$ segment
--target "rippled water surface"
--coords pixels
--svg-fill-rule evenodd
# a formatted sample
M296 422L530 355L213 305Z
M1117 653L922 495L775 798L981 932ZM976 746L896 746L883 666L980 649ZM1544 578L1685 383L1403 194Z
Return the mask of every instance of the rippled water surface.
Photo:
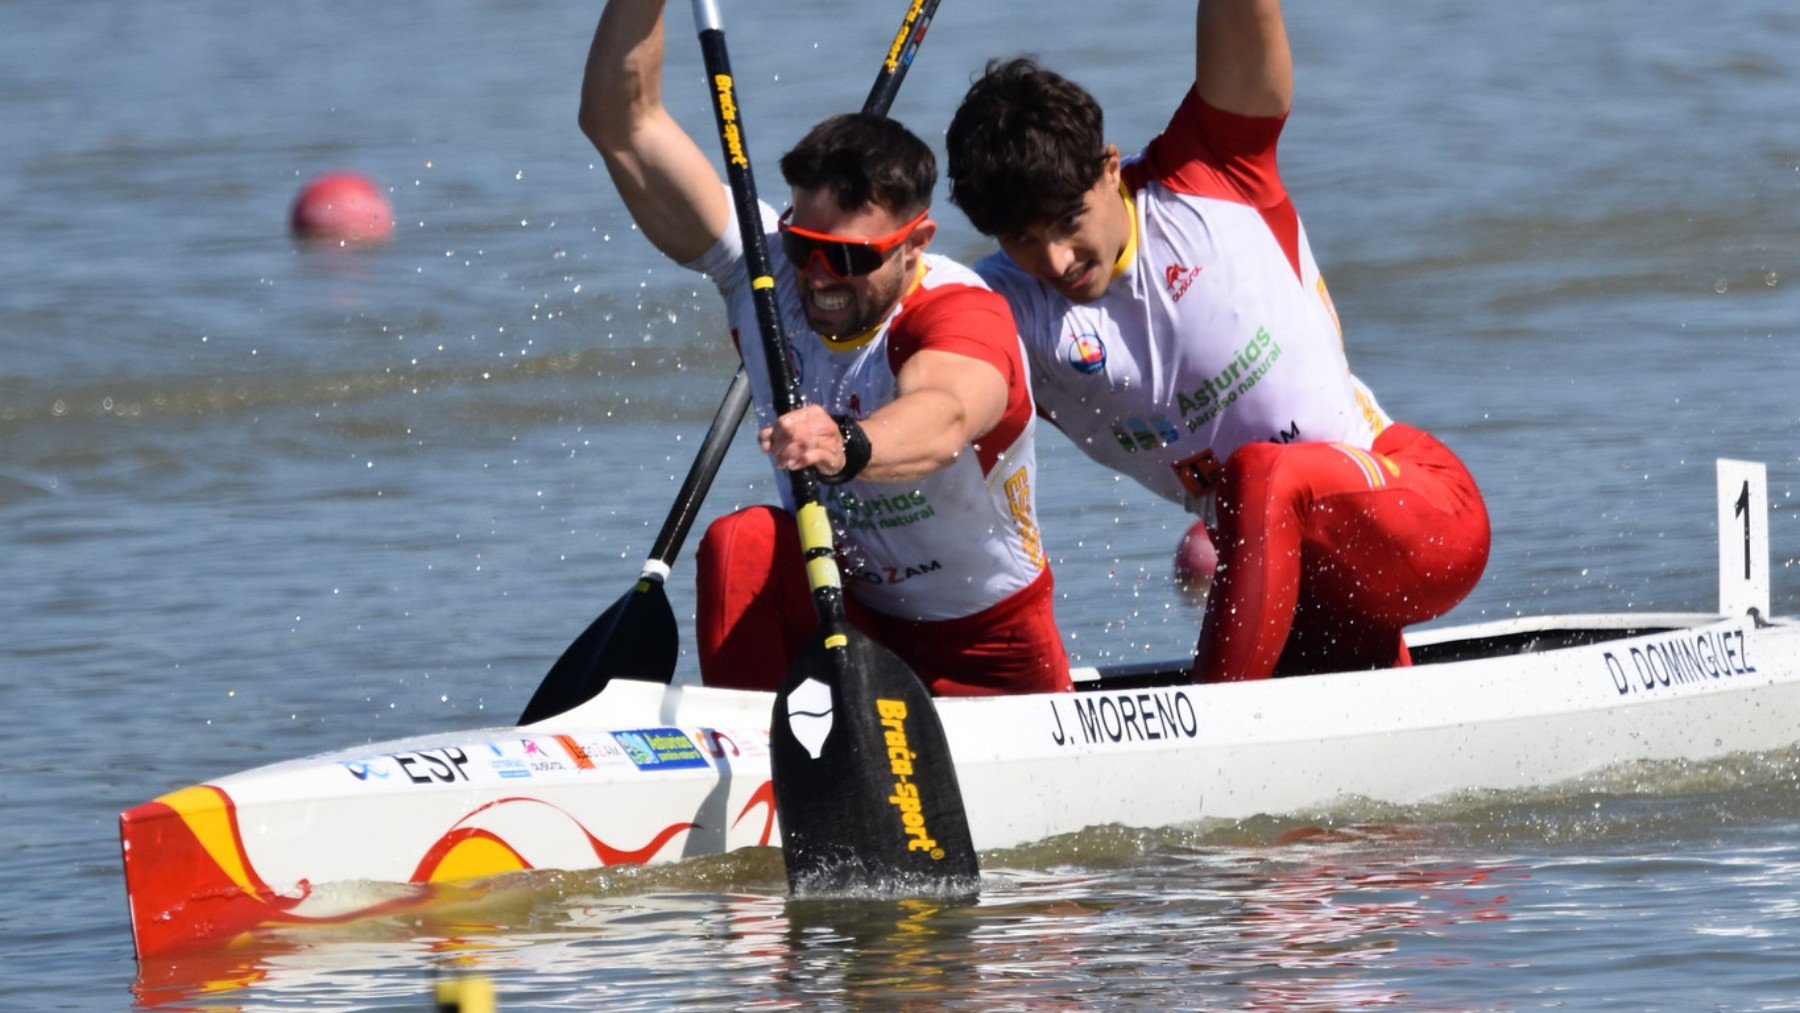
M979 905L785 902L778 853L752 852L656 870L519 877L392 922L261 940L240 950L139 966L132 958L116 838L118 812L184 784L272 760L423 731L510 722L566 641L630 583L734 367L710 286L659 259L632 229L573 119L596 4L291 5L0 4L0 637L0 801L0 1009L425 1009L433 972L479 971L499 987L502 1009L855 1006L914 1000L972 1008L1112 1003L1201 1008L1793 1008L1800 1005L1799 756L1629 770L1539 794L1472 797L1416 809L1345 809L1151 833L1111 827L991 856ZM1714 602L1713 458L1768 462L1777 614L1798 612L1800 297L1800 10L1767 0L1703 9L1604 3L1289 5L1300 80L1282 163L1347 327L1352 362L1395 416L1434 429L1468 460L1491 500L1496 544L1488 576L1449 622L1568 611L1703 610ZM1137 3L1122 31L1068 0L1020 7L946 0L894 112L935 141L969 78L989 56L1032 50L1094 89L1128 150L1159 128L1185 85L1191 3ZM1070 650L1084 662L1176 657L1191 647L1198 611L1170 586L1168 558L1185 521L1045 435L1041 507ZM764 191L783 145L816 119L860 103L901 7L804 1L723 4ZM380 250L298 249L284 233L287 205L307 177L356 168L390 187L399 229ZM669 101L696 130L708 116L685 5L674 5ZM773 495L767 471L742 433L702 519ZM971 258L985 246L943 201L941 248ZM678 565L670 595L687 616L692 577Z

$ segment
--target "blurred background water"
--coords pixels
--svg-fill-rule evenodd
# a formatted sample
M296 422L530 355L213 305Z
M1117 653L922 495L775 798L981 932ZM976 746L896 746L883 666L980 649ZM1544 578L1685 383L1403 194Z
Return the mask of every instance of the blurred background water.
M116 841L116 813L175 787L262 762L427 730L510 722L565 643L631 582L735 365L710 284L661 260L635 231L574 121L581 67L599 5L0 3L0 603L0 800L0 1008L421 1009L432 967L475 966L497 980L503 1009L880 1003L916 997L969 1008L1107 1001L1197 1007L1800 1007L1796 755L1621 772L1572 789L1395 811L1349 809L1150 834L1111 828L988 858L990 888L972 909L787 904L777 854L751 853L666 870L528 878L434 924L385 924L140 970L132 959ZM1344 320L1353 364L1394 416L1432 429L1467 459L1488 495L1496 534L1489 574L1447 623L1551 612L1708 609L1714 600L1713 459L1721 454L1769 463L1777 614L1796 612L1800 227L1800 10L1766 0L1707 10L1622 3L1450 5L1289 5L1299 78L1282 164ZM1164 123L1191 74L1191 3L1147 0L1118 16L1067 0L1019 6L946 2L893 111L936 145L960 93L988 57L1032 50L1097 93L1120 147L1132 151ZM1169 558L1186 519L1044 434L1041 506L1070 651L1083 663L1175 657L1192 647L1198 611L1171 586ZM859 104L902 11L899 5L801 0L724 5L753 155L772 194L775 157L812 121ZM387 188L397 233L379 249L301 248L284 231L289 202L312 174L344 167ZM671 10L669 102L702 136L708 114L686 8ZM701 518L773 497L772 479L744 431ZM943 200L939 250L970 260L987 246ZM670 596L690 616L692 577L678 565Z

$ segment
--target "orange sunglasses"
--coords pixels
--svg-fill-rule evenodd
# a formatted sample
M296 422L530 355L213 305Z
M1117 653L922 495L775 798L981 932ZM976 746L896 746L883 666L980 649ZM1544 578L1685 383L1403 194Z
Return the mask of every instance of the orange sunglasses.
M789 208L780 215L778 224L783 250L788 260L801 271L809 270L813 259L819 259L827 273L842 280L866 275L878 269L885 261L889 252L907 239L916 227L927 218L929 207L891 234L871 239L846 237L799 228L789 224L794 210Z

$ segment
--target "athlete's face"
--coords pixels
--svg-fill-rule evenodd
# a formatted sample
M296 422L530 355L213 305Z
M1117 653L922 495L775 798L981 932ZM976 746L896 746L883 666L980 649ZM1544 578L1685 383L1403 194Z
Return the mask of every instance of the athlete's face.
M1026 229L1022 234L996 237L1001 249L1024 269L1075 302L1084 303L1100 298L1112 280L1112 271L1132 234L1127 208L1119 191L1120 163L1116 148L1109 147L1106 165L1095 184L1084 194L1080 203Z
M816 333L833 337L852 336L876 326L890 313L903 294L919 260L935 232L936 224L928 219L915 226L905 240L887 252L880 266L868 274L845 277L834 274L819 256L794 266L806 319ZM894 234L911 219L871 202L851 212L841 209L829 189L807 190L796 188L792 190L793 208L789 224L804 230L852 239L874 240Z

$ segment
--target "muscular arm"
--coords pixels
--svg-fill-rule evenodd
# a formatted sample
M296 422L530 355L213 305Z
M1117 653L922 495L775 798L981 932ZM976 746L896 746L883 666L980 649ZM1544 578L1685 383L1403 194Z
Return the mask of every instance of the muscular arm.
M917 478L948 466L999 423L1007 407L1008 389L1001 372L988 362L950 352L922 350L909 357L897 375L897 397L861 422L872 448L871 460L858 477L880 482L897 482ZM761 434L763 449L774 452L777 466L791 470L813 465L831 475L844 467L843 443L837 425L819 406L808 406L784 416Z
M722 236L730 221L730 202L710 161L664 107L661 92L664 43L663 0L610 0L601 15L586 64L579 116L580 127L600 153L625 204L642 231L660 251L680 263L698 258Z
M1294 69L1278 0L1198 0L1196 40L1196 87L1202 99L1215 108L1245 116L1268 117L1285 115L1292 103Z

